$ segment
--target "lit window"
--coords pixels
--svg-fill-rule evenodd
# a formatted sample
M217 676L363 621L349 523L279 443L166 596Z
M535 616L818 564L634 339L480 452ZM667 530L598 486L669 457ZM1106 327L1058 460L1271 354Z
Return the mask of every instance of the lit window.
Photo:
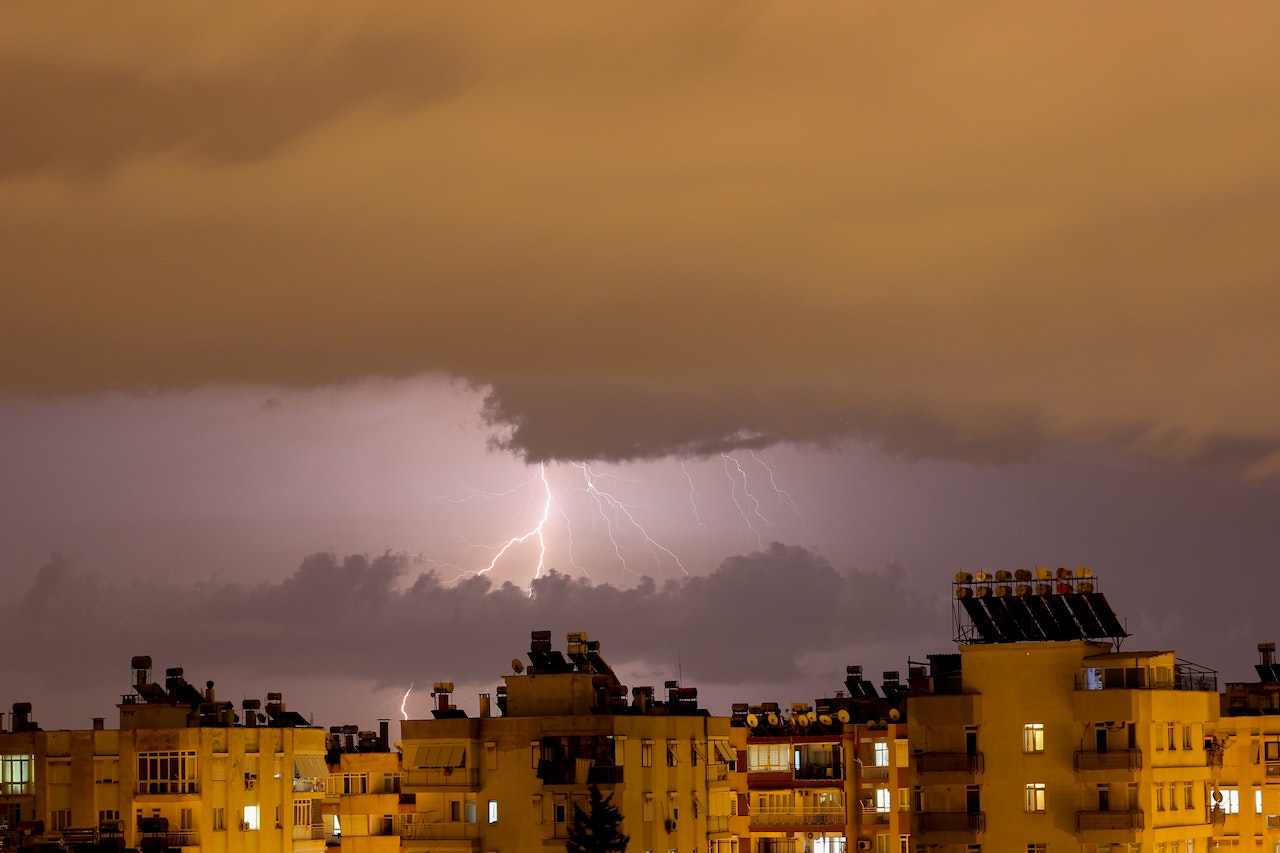
M1263 809L1262 792L1261 788L1255 788L1254 793L1255 814L1263 814Z
M498 821L498 804L496 800L489 800L487 805L488 823L493 824Z
M1222 799L1219 808L1227 814L1239 814L1239 793L1238 789L1230 788L1221 790Z
M892 796L890 788L876 788L875 792L876 812L881 813L889 813L892 809Z
M1024 726L1024 752L1031 753L1040 753L1044 751L1044 725L1040 723L1029 723Z
M1045 783L1028 783L1025 787L1025 811L1029 813L1040 813L1045 811L1046 807L1046 787Z
M244 806L242 813L242 829L247 830L255 831L259 829L259 810L258 806Z
M874 743L874 766L879 767L889 767L889 746L887 742L878 741Z

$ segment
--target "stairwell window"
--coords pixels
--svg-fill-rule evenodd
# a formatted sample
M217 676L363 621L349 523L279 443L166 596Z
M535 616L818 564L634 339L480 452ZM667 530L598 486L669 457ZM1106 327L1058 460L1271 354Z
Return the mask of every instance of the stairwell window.
M653 761L653 751L654 745L653 741L646 740L641 743L641 767L652 767Z
M1024 753L1043 753L1045 748L1044 735L1044 724L1040 723L1029 723L1024 725Z
M1043 813L1046 809L1046 787L1045 783L1028 783L1025 787L1025 811L1028 813Z

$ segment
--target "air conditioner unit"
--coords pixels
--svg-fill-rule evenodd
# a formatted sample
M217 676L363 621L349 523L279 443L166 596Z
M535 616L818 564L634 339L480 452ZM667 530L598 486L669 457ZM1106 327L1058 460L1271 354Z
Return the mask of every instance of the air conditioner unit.
M665 829L668 833L676 831L676 821L673 819L666 819L664 825Z
M872 840L864 838L858 840L856 849L866 851L872 849Z

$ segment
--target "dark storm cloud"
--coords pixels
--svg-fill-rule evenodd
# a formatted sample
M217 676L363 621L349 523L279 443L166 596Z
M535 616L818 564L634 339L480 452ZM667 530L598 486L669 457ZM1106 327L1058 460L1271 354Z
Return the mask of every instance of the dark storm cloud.
M29 396L249 382L308 386L441 371L490 391L488 411L506 446L530 459L645 458L857 436L902 454L983 460L1021 458L1051 445L1088 443L1180 463L1230 452L1255 476L1280 473L1280 409L1262 404L1280 387L1280 157L1276 3L1254 0L1225 13L1205 4L1054 2L939 8L868 2L599 5L549 3L517 7L278 3L269 11L187 3L153 7L7 5L0 34L2 145L0 390Z
M530 629L589 630L616 669L661 666L679 653L689 684L786 681L805 671L804 658L815 649L853 653L859 643L909 642L919 621L939 619L941 603L909 589L898 572L839 571L804 548L775 543L765 551L730 558L710 575L658 584L648 579L625 589L551 573L533 583L534 596L509 583L496 587L482 576L446 586L435 573L414 574L412 559L391 552L373 558L314 553L287 579L253 586L211 583L115 583L79 569L67 558L57 557L41 568L26 591L14 598L4 614L13 636L23 635L25 652L11 663L22 671L55 673L83 681L120 671L129 656L150 653L195 673L219 670L225 660L235 660L237 673L285 673L316 680L350 677L397 685L425 672L439 678L485 682L508 672L506 651L526 649ZM882 604L895 601L892 614Z

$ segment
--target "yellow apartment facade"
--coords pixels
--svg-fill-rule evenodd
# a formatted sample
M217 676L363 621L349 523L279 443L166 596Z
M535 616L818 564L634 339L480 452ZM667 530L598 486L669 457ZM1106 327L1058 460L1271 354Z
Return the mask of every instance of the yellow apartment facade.
M927 665L913 665L909 678L908 735L911 754L913 841L917 850L960 851L1141 851L1145 853L1200 853L1212 849L1212 752L1205 744L1219 718L1216 676L1165 651L1118 652L1116 647L1124 636L1087 570L1052 575L961 573L956 582L959 654L930 655ZM1115 631L1111 640L1099 639L1101 631Z
M1274 641L1258 645L1257 682L1228 684L1223 698L1221 718L1213 728L1208 747L1217 753L1213 775L1213 832L1216 849L1244 853L1280 853L1280 666L1276 662Z
M0 820L6 829L6 844L41 843L71 848L127 847L151 853L180 848L192 853L323 853L322 804L326 774L324 733L288 710L277 694L270 694L265 707L257 699L244 702L245 725L237 725L232 703L216 701L211 682L202 691L184 681L181 668L169 669L163 686L150 681L150 657L134 657L135 691L123 697L119 706L120 728L110 731L97 719L91 729L44 731L29 720L30 706L16 705L11 730L0 734Z
M527 669L516 660L494 703L502 716L494 716L487 696L482 696L480 717L468 718L449 704L450 684L437 683L435 719L402 721L400 742L405 774L402 792L413 801L402 828L402 848L415 853L446 853L564 849L576 807L586 805L591 785L596 785L620 809L632 851L685 850L738 853L740 840L734 828L738 794L746 790L730 742L729 718L711 716L697 706L696 690L668 682L666 698L656 697L651 687L635 687L628 703L625 688L584 633L569 634L567 653L552 649L549 631L533 632Z

